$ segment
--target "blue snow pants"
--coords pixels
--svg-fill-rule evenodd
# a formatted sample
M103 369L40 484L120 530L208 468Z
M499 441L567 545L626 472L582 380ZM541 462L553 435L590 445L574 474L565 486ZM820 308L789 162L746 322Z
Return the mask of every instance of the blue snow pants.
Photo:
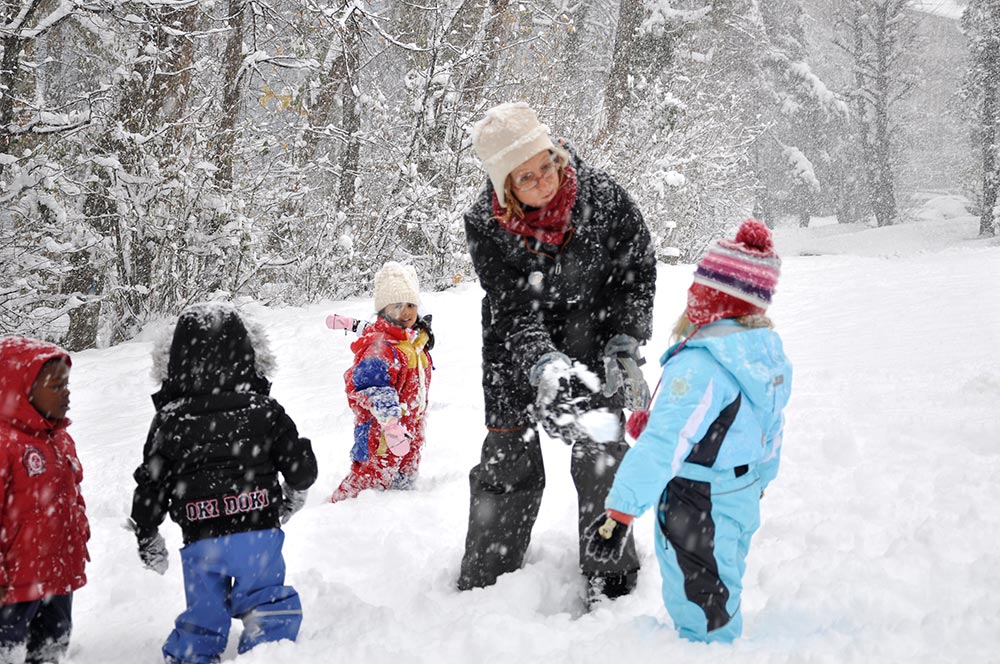
M744 466L723 473L706 469L702 480L676 477L669 482L660 500L656 538L656 552L661 572L664 603L680 635L688 640L706 642L732 642L742 633L742 615L740 609L743 576L751 538L759 527L761 482L756 469Z
M226 648L232 618L240 618L245 626L238 645L238 653L244 653L260 643L285 639L294 640L299 632L302 614L299 596L293 587L284 585L285 567L282 555L283 533L279 528L234 534L196 541L182 548L181 552L187 609L177 617L174 628L163 647L163 653L167 664L215 664Z

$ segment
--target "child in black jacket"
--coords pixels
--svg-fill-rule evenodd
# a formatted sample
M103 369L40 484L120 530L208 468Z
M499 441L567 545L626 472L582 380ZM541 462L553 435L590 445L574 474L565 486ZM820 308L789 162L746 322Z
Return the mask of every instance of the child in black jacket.
M134 473L136 483L131 520L144 566L163 574L167 567L167 552L158 528L167 513L181 527L185 546L181 550L187 608L179 617L162 650L167 664L204 664L217 662L226 645L232 618L240 618L245 626L238 646L241 654L262 642L296 638L301 621L301 605L296 589L284 584L283 533L279 527L305 502L305 492L317 477L317 465L309 440L299 437L294 422L269 394L270 384L265 377L271 363L265 337L227 304L211 303L190 306L181 313L172 337L167 363L158 362L163 386L153 397L156 411L144 449L143 462Z

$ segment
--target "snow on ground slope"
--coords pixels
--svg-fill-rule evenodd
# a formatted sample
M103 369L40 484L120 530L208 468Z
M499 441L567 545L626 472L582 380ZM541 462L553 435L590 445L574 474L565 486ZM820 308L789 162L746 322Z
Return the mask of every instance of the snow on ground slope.
M352 337L325 329L328 312L366 317L370 301L326 302L299 309L247 308L265 323L279 360L273 391L317 450L321 475L305 507L286 527L288 578L302 594L305 614L299 643L268 644L237 659L244 664L463 662L482 664L660 661L697 662L999 662L1000 635L1000 481L1000 296L995 293L999 243L975 239L976 219L941 217L886 229L850 227L782 228L775 237L786 261L772 313L796 369L781 472L762 503L763 522L750 554L744 598L745 636L733 646L688 644L677 637L662 606L649 513L637 521L636 534L644 565L635 594L584 613L575 544L575 501L566 446L543 439L548 484L525 567L489 588L459 594L453 587L463 547L468 506L468 469L477 461L482 437L478 285L470 284L426 296L424 310L433 313L438 346L422 475L414 492L370 493L334 506L324 501L347 471L352 422L342 388ZM127 344L74 355L71 431L78 442L92 527L90 583L77 594L71 664L153 664L183 600L176 525L163 525L173 564L164 578L140 568L131 534L121 528L150 418L150 334ZM690 282L691 266L660 266L651 359L659 357ZM235 659L236 622L225 660ZM655 360L645 365L651 386L657 379Z

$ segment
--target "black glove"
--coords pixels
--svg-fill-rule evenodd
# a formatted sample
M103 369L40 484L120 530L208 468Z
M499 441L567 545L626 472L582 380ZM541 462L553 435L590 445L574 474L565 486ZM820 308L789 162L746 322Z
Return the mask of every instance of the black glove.
M620 334L613 337L607 344L604 351L605 381L602 393L609 398L618 392L622 392L625 408L633 411L646 408L650 400L649 388L639 367L644 363L638 352L638 341L632 337L624 334Z
M585 546L585 555L595 561L616 563L622 558L631 526L617 521L605 513L602 513L591 522L584 530Z
M287 483L283 483L281 488L283 496L279 512L280 522L284 524L305 505L307 494L307 490L296 490L289 487Z
M145 568L149 569L163 575L169 567L169 557L164 539L155 528L151 529L141 527L131 518L126 521L125 528L135 533L137 539L139 556Z
M579 424L579 417L590 409L590 401L586 394L591 390L579 379L569 358L564 354L557 352L551 352L539 358L529 375L529 381L537 390L535 404L536 415L549 436L560 439L569 445L589 437Z
M414 329L418 330L422 330L426 332L428 336L428 339L425 345L425 350L429 351L433 349L435 342L435 338L431 327L432 315L428 314L416 320L418 321L414 325Z

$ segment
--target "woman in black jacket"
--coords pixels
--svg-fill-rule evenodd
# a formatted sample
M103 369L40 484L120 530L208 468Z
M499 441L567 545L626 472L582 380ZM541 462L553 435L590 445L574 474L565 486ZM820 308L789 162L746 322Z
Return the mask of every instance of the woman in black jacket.
M499 575L521 567L544 489L544 472L536 424L541 423L549 435L573 446L571 472L579 495L579 533L601 510L616 467L628 447L621 433L609 442L586 427L586 412L604 408L622 421L621 408L645 408L650 394L641 374L638 347L650 337L655 278L655 258L643 217L628 194L607 174L582 162L564 143L555 146L533 110L524 103L510 103L491 108L473 130L473 145L491 180L464 216L468 247L485 296L482 303L483 375L487 433L480 461L470 472L471 494L469 526L458 586L462 590L494 584ZM612 564L593 560L580 548L580 567L588 579L588 600L624 595L634 587L639 563L631 540L622 559Z

